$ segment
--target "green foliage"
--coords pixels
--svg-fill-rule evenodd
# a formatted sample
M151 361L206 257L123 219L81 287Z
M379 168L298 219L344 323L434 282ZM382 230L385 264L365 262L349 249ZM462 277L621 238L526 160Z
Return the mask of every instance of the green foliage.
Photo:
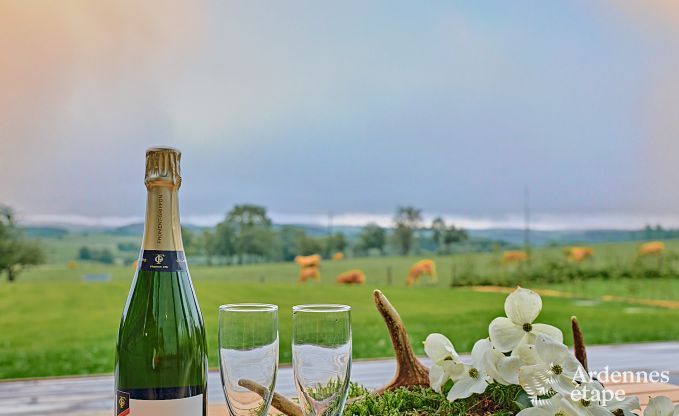
M386 244L386 230L375 223L370 223L361 230L358 239L357 249L356 251L361 254L368 254L371 249L374 249L378 250L380 254L384 254L384 248Z
M446 254L450 253L451 245L457 243L468 240L468 235L465 229L455 227L453 224L447 226L441 217L436 217L432 222L431 228L432 234L432 239L436 247L437 252Z
M79 251L78 259L80 260L100 262L106 264L113 264L115 259L112 252L108 248L98 249L92 248L87 246L83 246Z
M420 228L422 220L422 213L421 209L409 206L405 207L399 207L393 220L394 224L393 239L394 243L397 247L401 255L405 255L409 254L414 245L415 239L415 232Z
M25 240L21 231L16 223L13 211L8 207L0 206L0 272L5 272L9 282L15 281L19 273L28 266L40 264L46 262L46 254L42 247L37 242Z
M448 401L444 393L438 393L429 388L423 387L401 388L378 395L368 394L363 394L356 400L349 403L343 412L344 416L370 416L374 415L389 416L465 416L483 415L506 416L514 415L520 411L516 401L523 392L520 386L505 386L498 384L490 384L484 394L475 394L468 398L456 401L452 403Z

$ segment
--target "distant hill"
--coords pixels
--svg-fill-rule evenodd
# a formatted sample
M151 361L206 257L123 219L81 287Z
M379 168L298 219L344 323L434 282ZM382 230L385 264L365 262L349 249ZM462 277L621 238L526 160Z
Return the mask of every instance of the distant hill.
M630 230L608 229L570 230L530 230L530 241L533 246L556 245L589 244L679 238L679 230L656 228ZM39 226L26 226L22 227L26 236L33 238L62 238L67 235L94 234L100 234L124 237L140 237L143 233L144 223L133 223L124 226L113 228L106 228L99 226L87 226L69 227L58 224ZM524 244L524 230L517 228L492 228L488 229L469 229L470 245L488 247L495 243L503 245L520 246ZM278 231L283 227L293 227L301 230L311 237L322 237L328 235L329 231L334 233L341 232L352 243L356 241L362 229L360 226L352 226L336 225L330 231L326 225L292 223L290 224L274 224L273 228ZM423 230L418 233L420 240L420 245L423 249L428 247L431 236L430 230ZM205 227L188 224L183 224L184 228L197 232L214 227Z
M67 229L57 227L48 227L29 226L27 227L22 227L24 235L30 238L61 238L70 233Z

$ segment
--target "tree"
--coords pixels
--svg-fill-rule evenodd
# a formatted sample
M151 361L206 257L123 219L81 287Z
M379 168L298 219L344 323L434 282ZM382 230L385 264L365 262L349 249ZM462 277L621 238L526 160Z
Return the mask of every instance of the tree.
M7 279L11 282L15 281L19 273L27 266L40 264L45 262L46 258L45 252L39 244L35 242L25 240L20 229L16 223L13 211L8 207L0 206L0 272L4 271L7 275Z
M323 251L323 245L321 240L319 239L307 236L303 231L299 236L298 241L298 250L300 255L309 255L318 254Z
M248 204L236 205L226 216L225 223L231 226L235 232L235 249L239 264L243 262L245 256L265 257L270 256L273 252L275 236L271 228L272 223L266 212L266 208L260 206Z
M325 253L326 257L332 257L335 252L344 252L348 244L348 243L343 233L337 232L336 234L330 235L325 238Z
M422 220L421 209L409 206L405 207L399 207L396 214L393 219L395 227L393 237L401 255L407 255L413 247L415 238L415 231L420 228Z
M445 231L443 237L443 243L445 248L445 252L448 253L450 252L450 247L452 244L468 240L468 235L467 231L461 228L457 228L451 224Z
M436 217L432 222L431 228L432 232L432 239L437 249L437 251L441 252L444 244L444 235L446 231L446 225L444 220L440 217Z
M357 249L362 252L368 253L372 249L379 249L380 254L384 254L384 247L386 244L386 231L376 223L368 223L361 231L358 237Z
M284 261L291 261L302 252L299 247L300 240L304 237L304 231L297 227L287 225L280 228L278 235L278 241L281 259Z

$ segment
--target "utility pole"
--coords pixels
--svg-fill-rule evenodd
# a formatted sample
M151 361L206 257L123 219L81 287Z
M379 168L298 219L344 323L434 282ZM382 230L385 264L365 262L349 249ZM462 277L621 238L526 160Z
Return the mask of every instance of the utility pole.
M527 261L530 265L531 252L530 233L530 192L528 186L524 190L524 249L528 257Z

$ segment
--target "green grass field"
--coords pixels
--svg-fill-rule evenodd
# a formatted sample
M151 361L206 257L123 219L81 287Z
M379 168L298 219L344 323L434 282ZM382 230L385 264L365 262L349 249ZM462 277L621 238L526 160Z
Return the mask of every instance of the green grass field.
M487 335L487 326L491 319L503 313L504 294L475 292L466 288L451 288L451 281L465 268L474 267L480 274L511 273L510 268L497 265L497 254L466 254L436 258L439 271L439 283L433 284L425 280L416 287L406 288L404 282L408 266L420 258L365 258L323 263L321 283L296 284L297 267L290 263L216 267L192 266L191 272L207 328L211 367L217 365L216 324L218 306L223 303L240 302L268 302L280 305L281 362L290 362L291 305L302 303L345 303L353 306L354 358L391 357L391 347L385 327L372 303L371 292L376 288L383 290L400 312L417 353L422 354L421 342L430 332L441 332L449 336L460 351L469 351L474 340ZM118 324L133 272L132 267L81 263L73 271L64 265L47 265L28 270L13 284L0 282L0 379L111 372ZM616 280L592 279L550 284L533 282L528 287L557 289L577 293L577 298L544 298L544 309L539 321L556 325L570 338L569 317L575 314L579 317L589 343L611 343L679 339L679 310L623 303L602 302L595 300L606 294L663 299L679 299L679 280L665 278L649 279L621 278ZM596 246L596 256L589 268L634 257L635 244ZM359 267L367 273L368 283L360 287L337 287L333 279L339 272ZM80 280L85 273L110 273L113 280L106 282L89 282ZM535 254L537 259L562 256L562 249L545 249ZM670 248L678 249L679 243L671 242Z

